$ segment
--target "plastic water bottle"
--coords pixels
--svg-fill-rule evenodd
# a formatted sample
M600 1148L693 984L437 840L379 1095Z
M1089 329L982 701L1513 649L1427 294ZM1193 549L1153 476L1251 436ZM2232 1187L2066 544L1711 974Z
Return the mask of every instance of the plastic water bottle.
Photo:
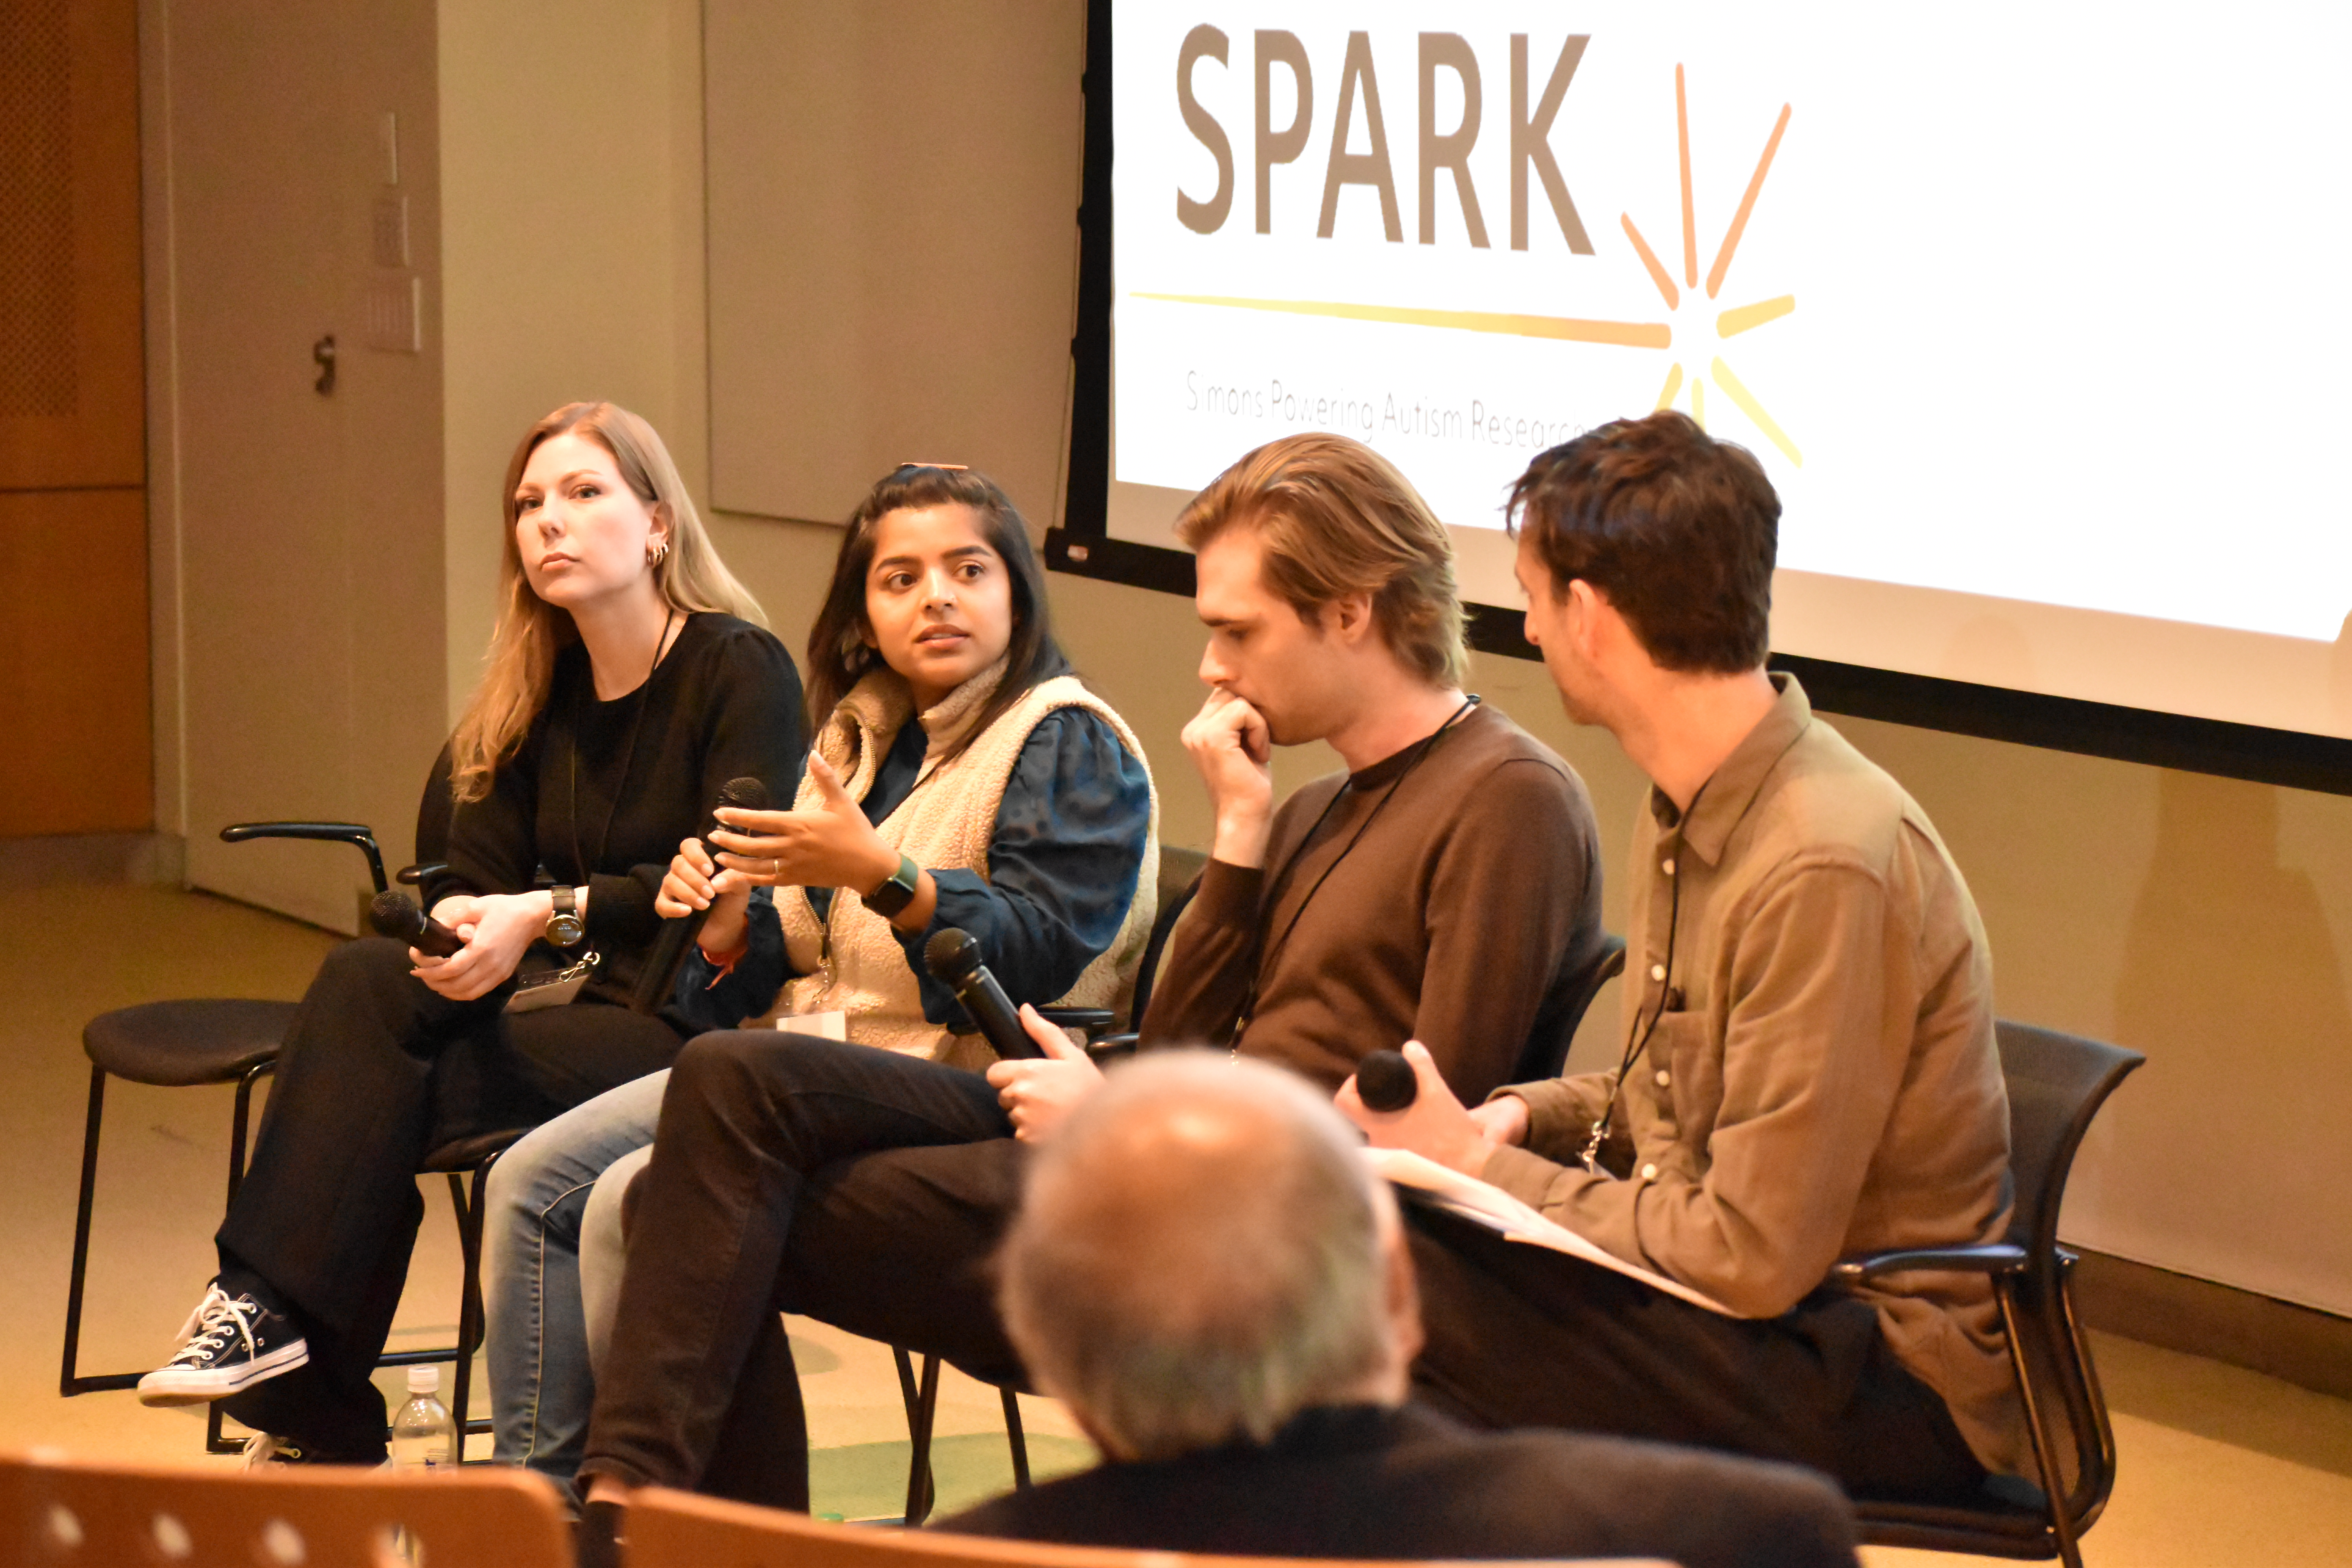
M439 1367L421 1365L409 1368L406 1379L411 1397L400 1407L392 1425L391 1460L396 1472L429 1472L454 1466L457 1453L452 1414L437 1398L440 1378Z

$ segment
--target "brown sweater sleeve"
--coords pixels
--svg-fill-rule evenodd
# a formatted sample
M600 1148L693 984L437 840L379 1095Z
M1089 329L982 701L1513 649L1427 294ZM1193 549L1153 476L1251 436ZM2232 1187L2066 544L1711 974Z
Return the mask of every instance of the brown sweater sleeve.
M1139 1045L1225 1044L1244 1002L1256 969L1261 941L1260 909L1265 873L1259 868L1240 867L1212 858L1204 867L1195 896L1175 926L1163 951L1146 1014L1138 1029Z
M1598 881L1577 791L1559 768L1537 758L1507 761L1476 782L1435 868L1427 907L1428 955L1412 1026L1453 1089L1473 1103L1508 1080L1572 945L1598 910Z

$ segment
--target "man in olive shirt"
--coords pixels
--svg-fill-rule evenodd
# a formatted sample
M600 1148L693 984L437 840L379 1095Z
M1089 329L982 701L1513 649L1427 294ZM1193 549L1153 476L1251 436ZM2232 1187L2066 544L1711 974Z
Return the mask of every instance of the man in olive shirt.
M1969 890L1926 816L1895 782L1813 715L1795 680L1764 671L1779 501L1753 457L1667 412L1600 429L1537 458L1512 497L1528 626L1572 718L1608 728L1654 784L1633 837L1622 1060L1611 1073L1510 1087L1466 1111L1425 1055L1413 1050L1423 1091L1406 1112L1370 1113L1347 1087L1339 1103L1380 1144L1410 1148L1508 1190L1609 1251L1706 1293L1730 1310L1719 1315L1583 1262L1418 1212L1414 1240L1430 1335L1416 1382L1431 1402L1491 1425L1551 1424L1696 1443L1818 1466L1858 1495L1927 1498L1962 1494L2021 1466L2024 1436L1989 1286L1978 1277L1913 1273L1850 1297L1821 1289L1832 1262L1858 1251L1999 1241L2010 1217L2006 1100L1994 1044L1989 952Z

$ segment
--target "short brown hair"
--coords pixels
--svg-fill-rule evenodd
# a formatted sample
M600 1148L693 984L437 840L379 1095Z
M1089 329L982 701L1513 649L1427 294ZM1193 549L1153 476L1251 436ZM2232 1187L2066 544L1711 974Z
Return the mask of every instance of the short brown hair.
M1769 650L1769 611L1780 502L1755 457L1740 446L1713 439L1688 416L1664 409L1641 419L1614 421L1538 455L1514 484L1507 511L1510 533L1531 543L1559 593L1575 578L1587 582L1623 616L1653 661L1664 669L1736 674L1762 667Z
M1460 686L1467 678L1467 655L1451 542L1444 527L1409 480L1389 460L1360 442L1336 434L1314 433L1282 438L1252 450L1215 479L1189 503L1175 527L1180 539L1195 552L1234 526L1255 527L1263 540L1265 583L1305 618L1314 618L1324 605L1356 593L1370 595L1375 624L1391 651L1434 686Z

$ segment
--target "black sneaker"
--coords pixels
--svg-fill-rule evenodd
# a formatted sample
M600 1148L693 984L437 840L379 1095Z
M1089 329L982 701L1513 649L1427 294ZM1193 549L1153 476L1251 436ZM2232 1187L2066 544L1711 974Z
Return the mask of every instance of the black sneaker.
M180 1331L185 1344L168 1363L139 1380L138 1394L142 1405L173 1405L211 1402L307 1363L307 1343L286 1316L264 1307L249 1292L232 1299L215 1282Z

